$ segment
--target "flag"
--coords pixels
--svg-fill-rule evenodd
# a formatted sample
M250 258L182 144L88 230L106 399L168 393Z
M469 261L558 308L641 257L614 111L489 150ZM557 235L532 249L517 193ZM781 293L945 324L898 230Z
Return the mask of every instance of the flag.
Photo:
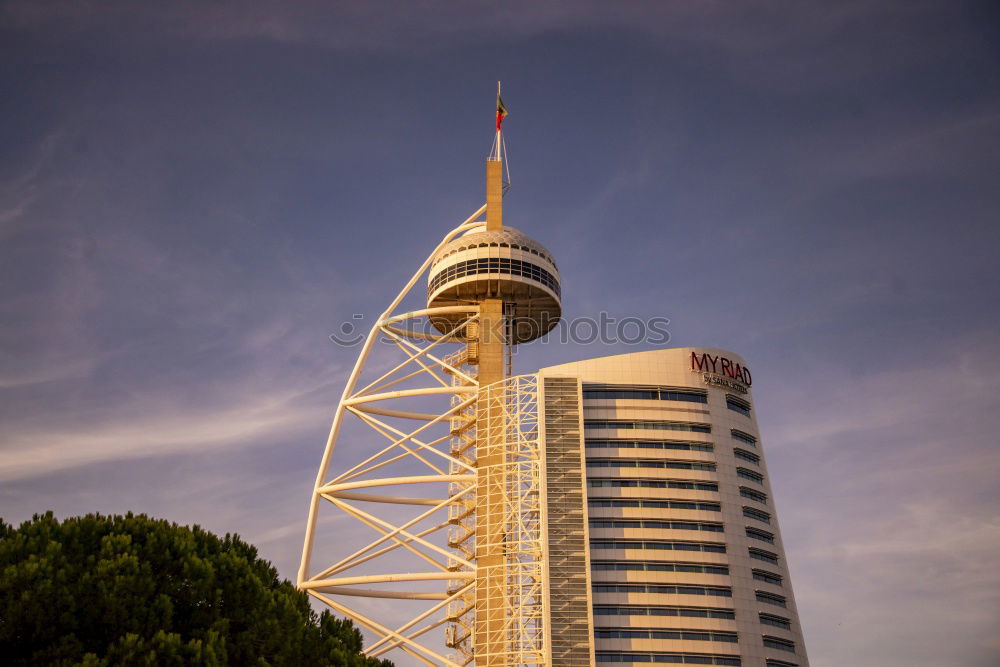
M497 99L496 124L496 128L498 132L501 130L501 125L504 118L509 114L498 92Z

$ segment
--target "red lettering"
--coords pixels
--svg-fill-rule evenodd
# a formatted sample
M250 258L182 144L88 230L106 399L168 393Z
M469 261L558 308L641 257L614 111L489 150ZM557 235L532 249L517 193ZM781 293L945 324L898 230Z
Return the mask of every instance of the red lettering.
M712 356L707 354L705 355L711 363L712 365L712 371L715 372L719 372L717 371L716 362L718 361L719 357L717 356L713 358Z
M707 361L706 359L707 355L703 353L700 361L696 353L697 352L692 351L691 356L691 366L692 370L702 371L707 365Z
M733 373L732 362L727 358L722 358L721 368L723 372L730 377L734 377Z
M752 377L748 368L744 366L743 371L743 376L745 384L749 387L752 383Z

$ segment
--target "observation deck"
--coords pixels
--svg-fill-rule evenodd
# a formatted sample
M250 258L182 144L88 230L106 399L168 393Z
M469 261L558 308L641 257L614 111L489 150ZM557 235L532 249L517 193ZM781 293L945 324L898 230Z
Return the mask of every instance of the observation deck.
M510 344L523 343L540 337L555 327L561 315L561 289L558 269L550 252L542 245L515 228L504 226L501 230L470 232L449 242L434 256L428 278L428 307L435 307L479 303L488 298L502 299L507 310L506 315L512 322ZM451 317L437 317L431 321L440 332L450 331L462 320L461 314Z

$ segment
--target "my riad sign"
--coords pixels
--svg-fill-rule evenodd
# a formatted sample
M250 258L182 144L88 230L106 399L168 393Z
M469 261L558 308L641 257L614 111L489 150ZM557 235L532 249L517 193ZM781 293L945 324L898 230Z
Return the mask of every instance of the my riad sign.
M691 356L691 371L702 373L704 383L727 388L745 394L752 383L752 377L749 369L736 362L724 357L692 351Z

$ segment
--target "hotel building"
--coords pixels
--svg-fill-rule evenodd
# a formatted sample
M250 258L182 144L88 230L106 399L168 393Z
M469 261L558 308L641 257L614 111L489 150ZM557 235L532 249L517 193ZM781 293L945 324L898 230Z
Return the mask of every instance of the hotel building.
M648 351L593 359L541 369L540 378L571 378L579 391L585 477L595 659L598 664L667 663L772 666L808 665L756 418L745 361L728 351L704 348L683 348Z

